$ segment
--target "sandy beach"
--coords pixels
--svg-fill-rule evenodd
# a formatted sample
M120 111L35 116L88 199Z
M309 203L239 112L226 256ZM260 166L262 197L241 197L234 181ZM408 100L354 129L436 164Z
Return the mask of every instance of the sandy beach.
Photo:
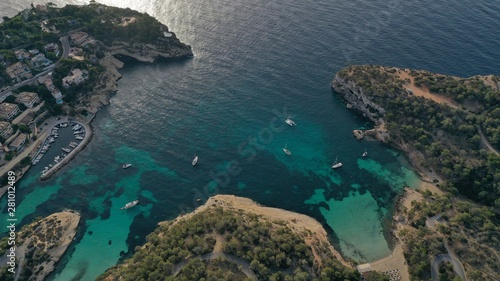
M404 190L404 194L400 197L397 203L398 204L397 208L398 210L394 216L392 233L396 238L396 245L392 253L388 256L373 262L367 264L371 269L384 272L396 271L403 281L410 281L410 277L407 264L404 255L404 248L405 246L399 236L399 230L406 228L406 220L405 215L402 210L412 208L412 202L417 201L417 202L423 200L423 196L419 191L423 191L427 190L440 195L444 193L435 184L425 181L421 181L419 188L417 190L406 187Z

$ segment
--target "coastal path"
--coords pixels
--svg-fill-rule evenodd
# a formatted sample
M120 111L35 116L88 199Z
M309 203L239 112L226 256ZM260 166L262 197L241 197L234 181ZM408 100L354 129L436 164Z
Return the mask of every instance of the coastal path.
M499 151L496 150L490 143L484 134L482 130L479 125L477 125L477 129L479 136L480 136L483 143L489 150L497 155L497 156L500 155Z
M224 239L220 234L214 233L216 239L216 243L212 252L197 256L191 257L187 259L182 261L173 267L172 274L174 277L178 275L184 266L192 259L199 258L203 261L205 261L219 258L223 258L229 261L229 262L237 264L242 272L249 278L253 280L258 281L257 277L251 268L249 263L243 259L233 255L227 254L222 251L222 244Z
M173 276L177 276L185 265L192 259L199 258L203 261L205 261L220 258L224 258L230 262L236 264L241 267L241 271L249 278L253 280L257 281L258 279L254 272L250 268L250 264L246 261L238 257L228 254L221 252L213 252L198 256L192 257L182 261L178 264L174 266L173 273L172 271Z

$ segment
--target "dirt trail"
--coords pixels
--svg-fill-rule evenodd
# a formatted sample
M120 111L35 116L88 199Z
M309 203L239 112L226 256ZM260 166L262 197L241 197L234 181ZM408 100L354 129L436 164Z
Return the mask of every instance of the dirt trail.
M414 83L414 77L412 76L407 72L401 69L399 74L398 74L400 79L409 79L411 83L407 83L403 86L405 87L412 90L414 96L421 96L425 98L430 99L438 103L445 104L453 108L458 108L458 106L454 103L452 99L442 95L434 94L436 93L431 93L428 88L424 87L417 87Z

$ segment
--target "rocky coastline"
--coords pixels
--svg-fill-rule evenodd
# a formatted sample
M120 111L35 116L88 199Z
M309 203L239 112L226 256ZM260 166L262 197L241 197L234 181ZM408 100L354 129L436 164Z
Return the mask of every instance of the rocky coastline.
M18 277L29 277L29 280L44 280L54 269L55 265L66 251L75 236L81 217L79 213L69 210L56 213L26 226L18 233L19 241L18 243L17 256L19 260Z
M413 148L410 144L404 143L401 139L392 137L390 132L386 127L385 115L386 111L383 107L373 101L372 98L364 93L364 89L355 82L342 77L337 73L331 83L332 89L340 95L343 100L347 103L349 108L363 115L374 123L374 128L369 130L353 130L353 136L358 140L365 139L379 141L397 149L403 152L409 160L414 169L419 175L422 180L428 182L433 182L440 181L439 177L432 171L423 167L420 163L424 156L418 151Z
M112 43L112 46L107 48L105 53L105 57L99 60L99 64L104 67L104 71L101 75L97 84L88 98L88 102L84 101L89 106L78 108L94 114L103 106L109 105L110 101L111 95L115 93L118 89L117 83L122 77L119 71L125 64L115 56L123 56L132 58L140 62L149 63L155 63L159 59L166 59L189 58L194 56L190 46L182 43L174 37L172 40L176 40L176 44L170 44L166 47L160 48L151 44L137 43L133 44L126 42L116 41Z

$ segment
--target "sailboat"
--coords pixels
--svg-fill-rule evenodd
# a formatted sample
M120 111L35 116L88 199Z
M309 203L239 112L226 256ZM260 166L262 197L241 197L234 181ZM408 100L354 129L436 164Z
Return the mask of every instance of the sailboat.
M338 162L338 157L336 157L335 161L332 166L332 169L336 169L341 167L344 165L340 162Z
M192 164L194 167L197 163L198 161L198 157L195 153L195 156L192 162Z
M366 147L365 150L363 154L362 153L362 157L366 157L368 154L367 149L366 151Z
M292 155L292 154L287 148L287 143L286 143L284 148L283 149L284 153L288 155Z

